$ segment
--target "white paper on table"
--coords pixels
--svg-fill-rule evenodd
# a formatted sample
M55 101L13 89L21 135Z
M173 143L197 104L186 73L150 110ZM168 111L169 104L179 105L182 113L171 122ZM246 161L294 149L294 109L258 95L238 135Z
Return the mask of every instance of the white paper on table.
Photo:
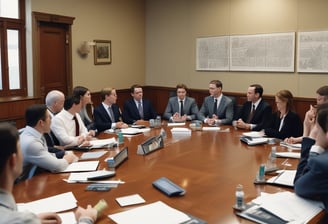
M66 212L64 213L58 213L58 215L60 216L62 223L60 224L72 224L77 223L76 220L76 218L74 212Z
M301 153L299 152L276 152L276 156L279 157L289 158L293 158L300 159L301 157Z
M79 159L79 160L94 159L100 158L100 157L104 155L107 151L99 151L95 152L87 152L83 153Z
M69 166L63 171L61 172L76 172L89 171L93 171L97 170L98 164L99 166L99 161L85 161L83 162L76 162L69 164Z
M173 123L167 123L168 128L169 127L176 126L183 126L187 123L183 122L177 122Z
M117 143L116 139L113 136L112 138L102 139L91 140L90 143L91 147L94 148L100 148L104 147L108 145L111 145Z
M130 195L116 198L116 200L119 204L121 206L125 206L137 204L145 203L145 200L138 194L132 194L134 195Z
M283 192L278 192L274 194L270 194L263 198L260 207L283 219L292 223L306 223L322 210L324 207L322 202L310 200L298 196L294 193L285 191Z
M249 131L251 132L246 132L242 133L243 136L255 138L263 137L264 135L264 133L259 131Z
M114 221L119 224L129 224L133 223L144 224L175 224L185 222L191 218L182 212L171 207L160 201L146 205L142 206L122 212L109 215L107 216Z
M220 127L202 127L202 130L205 131L220 131Z
M38 200L26 203L18 203L18 210L21 211L29 211L33 213L37 214L45 212L60 212L68 210L77 207L77 201L75 197L72 192L66 192L68 193L64 193Z

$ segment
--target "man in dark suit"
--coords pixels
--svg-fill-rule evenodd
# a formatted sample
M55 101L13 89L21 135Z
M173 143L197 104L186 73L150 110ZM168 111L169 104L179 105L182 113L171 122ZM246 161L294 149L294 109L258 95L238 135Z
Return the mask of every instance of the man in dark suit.
M122 128L126 128L129 126L128 125L121 121L121 112L118 105L116 103L117 97L116 90L113 88L108 87L110 88L105 88L101 90L101 94L102 104L101 104L94 109L94 118L96 127L99 133L100 132L109 129Z
M301 159L298 166L296 176L294 181L294 185L295 193L299 196L315 200L319 200L323 202L325 206L326 211L328 211L328 143L328 103L325 103L318 106L318 108L315 126L316 132L316 140L306 137L303 138L301 155Z
M176 90L177 96L170 97L164 113L163 118L168 120L172 122L184 122L187 120L193 120L197 118L198 108L195 99L190 97L186 96L187 92L187 86L183 84L179 84L176 86Z
M125 102L123 108L123 121L128 124L133 124L137 122L139 120L144 120L155 119L157 115L150 101L145 99L143 99L143 91L141 86L136 84L132 85L130 89L132 98L126 101Z
M256 131L259 131L266 128L270 125L272 117L272 107L266 102L262 99L263 89L262 85L257 84L253 84L248 87L247 96L247 102L244 103L237 117L239 119L233 122L233 125L238 128Z
M210 125L221 125L231 124L233 117L234 112L233 109L233 101L228 97L223 95L222 92L222 82L218 80L212 80L209 84L209 90L210 96L206 97L198 114L198 119Z

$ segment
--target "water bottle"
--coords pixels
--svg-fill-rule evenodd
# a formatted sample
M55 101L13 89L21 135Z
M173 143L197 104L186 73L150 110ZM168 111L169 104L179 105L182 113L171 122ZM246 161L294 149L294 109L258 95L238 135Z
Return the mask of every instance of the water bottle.
M157 116L155 122L156 120L155 124L156 122L155 126L157 127L161 127L161 117L159 116Z
M236 195L236 201L235 208L239 210L243 210L245 207L244 199L244 195L243 186L240 184L238 184L236 188L235 197Z
M271 153L270 158L271 164L273 167L276 163L276 146L273 146L271 149Z

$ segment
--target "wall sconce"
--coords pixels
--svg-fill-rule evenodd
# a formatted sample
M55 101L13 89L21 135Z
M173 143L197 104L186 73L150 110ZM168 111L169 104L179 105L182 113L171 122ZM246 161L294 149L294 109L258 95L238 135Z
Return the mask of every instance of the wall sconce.
M87 57L87 56L90 52L91 51L91 47L96 45L96 43L91 41L84 41L80 46L78 49L78 53L79 53L81 57Z

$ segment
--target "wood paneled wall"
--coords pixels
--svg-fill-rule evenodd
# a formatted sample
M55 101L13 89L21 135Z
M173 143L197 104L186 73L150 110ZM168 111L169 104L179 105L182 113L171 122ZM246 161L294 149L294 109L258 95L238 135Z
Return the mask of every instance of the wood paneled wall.
M27 107L31 105L40 103L41 99L40 98L28 97L1 97L0 100L0 122L9 122L15 124L18 129L24 127L25 125L25 111Z
M175 88L164 87L154 86L144 86L143 89L144 94L144 98L151 100L158 114L163 114L168 101L168 98L176 91ZM312 105L316 104L316 100L313 98L305 98L295 97L294 100L295 111L299 114L302 120L303 120L306 112L309 108L312 103ZM195 99L200 109L202 104L205 97L209 95L208 90L206 89L189 89L187 94ZM118 98L117 104L119 105L122 111L124 102L131 97L129 89L123 89L121 90L117 90ZM237 105L242 105L246 100L246 93L224 92L224 95L229 96L235 97ZM263 98L272 106L274 111L276 110L275 99L274 95L263 95ZM94 106L96 106L101 103L100 94L99 92L92 93L92 98Z

